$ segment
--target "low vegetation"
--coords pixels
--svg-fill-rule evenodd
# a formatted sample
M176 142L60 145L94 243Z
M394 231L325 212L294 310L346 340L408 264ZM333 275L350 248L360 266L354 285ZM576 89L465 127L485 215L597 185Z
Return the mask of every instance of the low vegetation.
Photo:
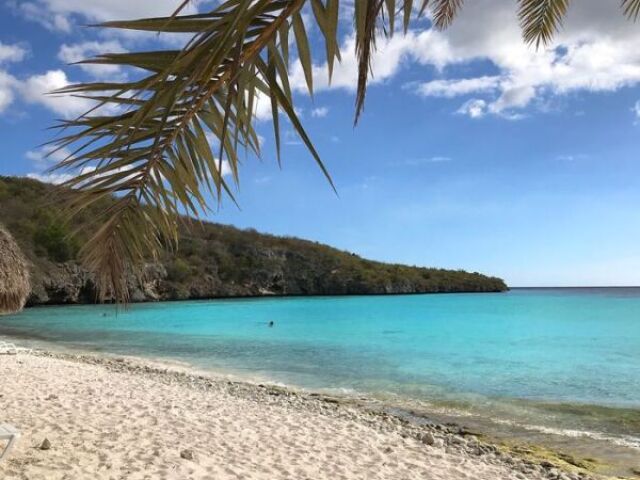
M180 249L176 252L163 252L157 262L149 262L141 276L131 274L127 284L133 301L266 295L304 295L503 291L507 287L501 279L464 271L414 267L370 261L353 254L315 242L288 237L280 237L218 224L186 222L192 224L180 226ZM94 277L79 265L77 258L79 247L93 234L90 220L110 205L108 201L93 205L67 223L59 217L59 204L54 194L59 188L28 179L0 176L0 217L28 258L30 264L33 288L29 304L95 302L96 294Z

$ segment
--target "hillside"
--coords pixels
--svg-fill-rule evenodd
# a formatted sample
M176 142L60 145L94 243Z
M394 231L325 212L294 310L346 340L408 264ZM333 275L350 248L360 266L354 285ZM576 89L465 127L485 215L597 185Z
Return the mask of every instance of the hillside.
M129 282L132 301L164 300L271 295L326 295L504 291L507 287L501 279L463 271L413 267L370 261L319 243L295 238L273 236L212 223L203 223L181 228L180 250L174 254L164 253L159 262L146 264L142 282L132 275ZM13 235L31 263L32 292L28 305L75 303L92 303L96 297L92 276L80 267L76 259L79 247L89 234L86 220L94 215L90 209L66 225L59 218L59 207L50 199L55 187L32 180L12 177L0 177L0 220ZM80 229L79 237L71 238L68 233ZM104 203L93 208L105 208Z

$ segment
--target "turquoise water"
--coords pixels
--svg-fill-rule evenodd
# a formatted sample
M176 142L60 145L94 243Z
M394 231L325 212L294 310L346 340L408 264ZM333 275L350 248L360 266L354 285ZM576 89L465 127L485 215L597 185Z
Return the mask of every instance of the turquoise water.
M518 289L506 293L352 297L266 298L139 304L117 315L112 307L94 306L49 307L28 309L18 315L0 318L0 334L40 339L69 347L182 360L201 368L208 368L315 389L330 389L430 408L441 413L494 420L502 424L523 426L533 431L584 432L594 438L612 439L628 446L640 446L640 289Z

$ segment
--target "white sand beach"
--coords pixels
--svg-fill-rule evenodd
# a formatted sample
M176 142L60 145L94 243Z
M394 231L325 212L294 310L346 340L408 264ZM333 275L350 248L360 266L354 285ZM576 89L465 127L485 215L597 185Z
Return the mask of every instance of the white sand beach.
M417 426L346 403L310 394L187 373L179 368L164 368L141 359L117 359L45 353L0 356L0 423L11 423L22 432L22 437L8 459L0 463L0 478L34 480L135 479L329 479L334 480L377 479L488 480L511 479L585 479L585 474L563 473L548 465L543 466L515 458L475 439L454 434L445 427ZM47 451L39 448L45 437L52 445Z

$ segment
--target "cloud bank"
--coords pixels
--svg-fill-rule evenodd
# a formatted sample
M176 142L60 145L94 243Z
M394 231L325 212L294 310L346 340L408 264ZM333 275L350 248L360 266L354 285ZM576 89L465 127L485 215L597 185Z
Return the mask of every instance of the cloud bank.
M410 31L405 37L399 34L391 39L379 38L377 51L373 58L372 85L390 80L407 64L435 67L424 72L431 79L405 84L405 89L423 97L462 98L455 111L477 119L490 114L516 119L522 111L550 98L577 92L607 92L638 84L640 80L640 28L622 15L617 2L598 0L585 0L573 2L563 28L549 47L539 49L523 44L515 3L502 0L477 0L467 2L452 27L442 33L431 29ZM327 82L326 64L314 65L314 82L317 90L336 89L354 90L357 78L357 63L354 51L355 39L349 35L342 44L343 60L336 68L332 83ZM304 75L299 62L292 66L292 85L298 90L305 91ZM480 74L461 76L452 73L456 67L469 67L467 71L484 71Z

